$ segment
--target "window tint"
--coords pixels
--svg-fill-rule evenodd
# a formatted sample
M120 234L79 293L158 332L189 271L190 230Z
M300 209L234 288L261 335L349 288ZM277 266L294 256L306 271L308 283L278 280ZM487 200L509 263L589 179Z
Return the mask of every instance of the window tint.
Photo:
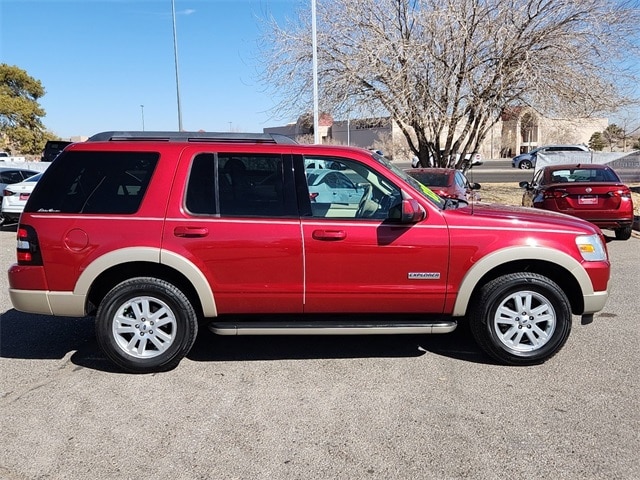
M378 219L388 219L393 216L392 212L399 213L398 206L401 202L401 193L399 189L385 178L360 163L348 160L329 158L312 158L306 157L304 165L331 165L330 169L306 169L307 184L312 216L321 218Z
M609 169L583 169L577 168L575 169L554 170L552 174L552 182L559 183L584 182L619 182L619 179L613 170Z
M56 159L43 176L27 204L27 211L75 213L128 214L134 213L138 210L158 160L158 154L146 152L67 152Z
M11 171L0 171L0 183L8 183L6 184L16 183L22 181L24 178L21 172L17 170Z
M186 201L187 210L195 214L230 216L286 216L297 214L294 202L287 200L289 195L285 188L283 161L281 155L270 155L226 153L216 154L209 153L197 155L194 159L187 188Z
M412 174L413 177L421 183L426 186L433 187L444 187L448 186L449 175L444 173L426 172L421 172Z

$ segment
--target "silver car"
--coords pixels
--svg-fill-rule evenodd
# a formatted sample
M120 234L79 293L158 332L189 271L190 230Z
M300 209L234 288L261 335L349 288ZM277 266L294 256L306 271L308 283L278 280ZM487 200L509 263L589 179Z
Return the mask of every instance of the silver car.
M512 160L512 167L522 169L530 169L535 167L537 155L538 153L561 152L583 151L588 153L589 149L586 145L548 145L539 147L527 153L523 153L514 157Z

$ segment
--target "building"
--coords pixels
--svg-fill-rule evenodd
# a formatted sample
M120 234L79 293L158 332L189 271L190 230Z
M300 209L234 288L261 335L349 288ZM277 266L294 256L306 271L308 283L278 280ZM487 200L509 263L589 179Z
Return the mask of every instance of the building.
M500 121L494 130L499 127L500 136L500 157L512 157L521 153L526 153L540 146L551 144L588 144L593 133L604 131L608 125L608 119L604 118L572 119L551 119L543 117L529 107L518 107L504 113Z
M478 151L485 158L510 158L520 153L528 152L539 146L551 144L588 144L593 133L603 131L608 125L608 119L604 118L576 119L572 120L545 118L529 107L519 107L505 112L502 117L491 129ZM333 121L330 115L322 114L319 123L321 142L357 146L369 149L381 149L390 158L408 158L412 156L402 132L396 123L389 117ZM299 118L297 122L280 127L265 128L263 132L283 134L299 141L313 141L313 118L309 114Z

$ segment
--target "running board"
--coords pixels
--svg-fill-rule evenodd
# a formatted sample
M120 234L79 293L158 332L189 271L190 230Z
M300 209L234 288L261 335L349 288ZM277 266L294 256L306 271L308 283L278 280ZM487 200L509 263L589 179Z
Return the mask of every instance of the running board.
M385 334L440 334L449 333L456 329L458 323L453 320L439 320L435 321L365 322L367 321L356 322L333 321L311 322L262 322L258 321L244 322L213 322L207 327L214 333L220 335L362 335Z

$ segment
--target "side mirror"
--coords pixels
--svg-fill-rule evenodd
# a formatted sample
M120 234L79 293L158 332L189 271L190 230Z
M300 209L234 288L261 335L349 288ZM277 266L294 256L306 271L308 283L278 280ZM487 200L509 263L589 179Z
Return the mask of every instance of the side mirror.
M400 223L407 224L416 223L421 221L426 218L426 212L416 199L407 199L402 201L401 207L402 209Z
M480 190L481 188L481 184L477 183L470 183L469 186L470 190Z
M519 182L519 188L529 189L530 187L530 185L528 181L523 181Z

